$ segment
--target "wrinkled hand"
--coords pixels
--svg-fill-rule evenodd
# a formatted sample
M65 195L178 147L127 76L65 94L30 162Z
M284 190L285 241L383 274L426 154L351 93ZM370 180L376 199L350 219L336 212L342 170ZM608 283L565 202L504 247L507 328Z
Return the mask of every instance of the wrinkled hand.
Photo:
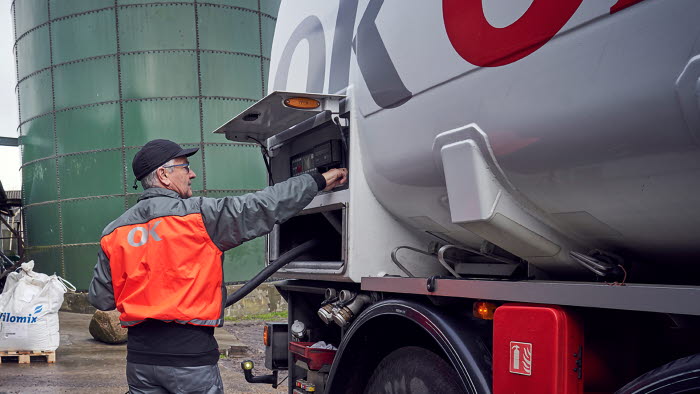
M348 178L348 170L345 168L335 168L337 169L332 169L322 174L326 181L326 187L323 191L329 191L334 188L341 185L347 183Z

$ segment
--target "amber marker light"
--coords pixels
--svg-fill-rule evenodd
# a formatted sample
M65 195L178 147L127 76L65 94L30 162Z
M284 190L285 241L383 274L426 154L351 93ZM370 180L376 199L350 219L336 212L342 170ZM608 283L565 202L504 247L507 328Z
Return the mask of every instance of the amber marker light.
M292 97L294 98L289 98L284 101L285 106L298 109L314 109L320 107L320 102L314 99L302 97Z
M497 307L495 304L488 302L482 301L478 301L473 304L473 315L478 318L486 320L493 320L495 311Z
M264 327L263 336L263 342L265 346L270 346L270 327L269 325L265 325Z

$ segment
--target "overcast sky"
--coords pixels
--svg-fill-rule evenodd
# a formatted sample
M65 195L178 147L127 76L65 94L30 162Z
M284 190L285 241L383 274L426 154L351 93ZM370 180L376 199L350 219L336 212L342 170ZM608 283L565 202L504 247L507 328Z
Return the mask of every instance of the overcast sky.
M0 136L7 137L18 137L17 129L18 125L17 100L14 89L16 84L15 59L12 49L14 42L13 27L11 15L11 6L12 0L0 0L0 120ZM19 148L0 146L0 180L6 190L19 190L21 183L19 168L21 162Z

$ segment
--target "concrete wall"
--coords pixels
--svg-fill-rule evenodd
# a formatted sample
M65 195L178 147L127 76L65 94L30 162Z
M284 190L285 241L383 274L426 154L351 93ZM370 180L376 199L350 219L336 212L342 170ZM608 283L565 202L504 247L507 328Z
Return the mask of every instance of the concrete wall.
M233 317L237 318L246 316L286 311L288 305L274 286L274 283L263 283L240 301L225 310L225 317ZM86 293L74 293L70 292L65 294L61 311L90 314L94 313L96 309L89 304ZM232 285L227 287L228 295L242 286L241 285Z
M272 283L264 283L254 290L247 296L235 304L225 309L225 317L240 317L277 312L282 312L287 310L287 304ZM227 286L227 293L231 294L242 286L240 285Z

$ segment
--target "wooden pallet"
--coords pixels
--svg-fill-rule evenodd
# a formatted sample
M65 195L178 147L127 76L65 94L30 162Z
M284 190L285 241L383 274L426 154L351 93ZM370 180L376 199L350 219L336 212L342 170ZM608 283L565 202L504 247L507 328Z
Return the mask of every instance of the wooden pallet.
M4 361L10 361L17 360L19 364L28 364L32 361L44 361L48 363L55 363L56 358L55 351L41 352L43 351L0 351L0 365Z

